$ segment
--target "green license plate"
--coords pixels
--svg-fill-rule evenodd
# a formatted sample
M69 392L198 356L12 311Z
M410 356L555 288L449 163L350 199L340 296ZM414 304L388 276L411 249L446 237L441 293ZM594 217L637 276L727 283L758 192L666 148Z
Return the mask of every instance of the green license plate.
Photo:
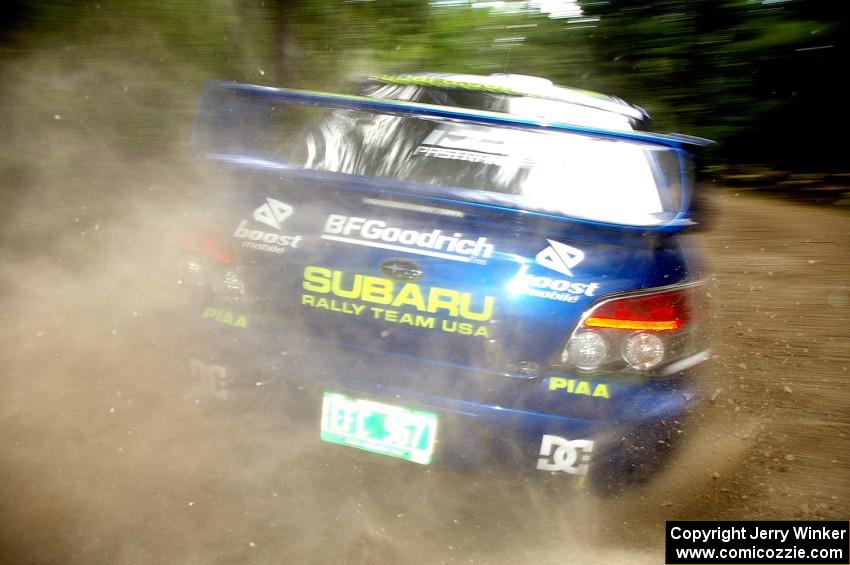
M376 453L399 458L421 464L429 464L433 453L437 427L437 415L429 412L419 411L367 400L350 398L338 393L325 392L323 396L321 427L321 440L345 445Z

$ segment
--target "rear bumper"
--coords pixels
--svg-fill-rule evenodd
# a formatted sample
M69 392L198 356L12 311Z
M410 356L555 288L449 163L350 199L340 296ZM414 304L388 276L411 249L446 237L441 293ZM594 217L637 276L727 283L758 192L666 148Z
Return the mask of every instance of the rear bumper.
M513 471L532 474L550 473L566 480L586 478L605 487L645 480L666 460L683 434L682 421L699 396L691 370L659 380L626 383L615 378L584 380L563 374L551 374L535 379L512 379L456 367L438 366L419 360L359 351L338 351L322 344L297 344L277 338L278 347L254 333L226 328L214 328L192 344L188 355L193 374L208 392L223 399L250 398L244 409L269 411L290 426L314 430L318 442L323 393L330 392L436 414L440 423L431 464L455 469ZM345 449L330 444L329 449Z

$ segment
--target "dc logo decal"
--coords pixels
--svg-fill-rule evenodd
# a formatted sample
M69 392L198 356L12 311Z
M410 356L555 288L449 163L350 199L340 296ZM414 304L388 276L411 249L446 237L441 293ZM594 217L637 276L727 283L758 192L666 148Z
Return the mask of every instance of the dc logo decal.
M581 250L556 241L547 239L549 246L537 254L536 259L537 263L542 266L571 277L573 275L570 269L581 263L585 256Z
M538 459L537 466L538 470L557 472L562 471L569 474L580 475L586 475L594 442L590 440L567 440L557 436L543 435L540 450L541 458Z
M281 230L281 225L293 212L293 208L287 204L277 200L267 197L266 202L254 210L253 215L254 220L272 227L277 230Z

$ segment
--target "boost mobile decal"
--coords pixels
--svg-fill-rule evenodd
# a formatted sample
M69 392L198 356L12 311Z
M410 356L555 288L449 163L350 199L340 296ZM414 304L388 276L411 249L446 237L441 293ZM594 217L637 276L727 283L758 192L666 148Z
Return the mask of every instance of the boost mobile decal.
M581 250L553 240L548 240L549 246L537 254L536 261L540 265L568 276L574 276L570 269L578 265L584 258L584 254Z
M577 302L582 296L593 297L600 286L597 282L585 283L529 273L530 264L523 264L511 282L509 287L513 292L546 299L572 303ZM547 240L549 245L538 253L535 258L536 264L569 277L573 276L572 269L584 260L585 256L584 252L574 247L552 240Z
M306 291L301 298L302 305L370 319L463 335L490 338L488 327L485 323L492 318L495 300L492 296L476 296L471 293L446 288L425 286L410 282L405 283L382 277L350 273L319 266L307 266L304 271L302 287Z
M292 214L294 210L290 205L275 199L266 197L266 202L254 210L252 214L253 222L262 224L274 228L275 232L249 228L249 220L242 220L237 227L233 234L234 238L243 239L242 247L262 251L279 254L285 253L287 247L296 248L303 237L299 235L284 235L279 233L283 224Z

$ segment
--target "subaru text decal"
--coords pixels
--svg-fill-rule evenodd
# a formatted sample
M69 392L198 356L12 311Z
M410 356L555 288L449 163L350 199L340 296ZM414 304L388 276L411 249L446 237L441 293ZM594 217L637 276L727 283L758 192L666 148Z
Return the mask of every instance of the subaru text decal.
M242 220L237 227L233 234L234 238L243 239L242 247L279 254L284 253L287 247L297 248L299 243L303 238L299 235L288 235L256 229L251 229L248 225L248 220ZM292 215L294 210L290 205L275 199L266 197L266 202L253 211L252 218L254 222L263 224L272 228L277 232L281 232L283 223Z
M594 443L592 440L568 440L554 435L543 435L540 450L540 457L537 462L537 470L555 472L560 471L570 474L586 476Z
M328 215L321 238L327 240L441 258L462 262L483 264L493 254L494 246L487 242L486 236L475 239L465 239L463 233L453 232L447 234L439 229L428 231L419 231L391 226L385 221L340 215Z
M496 299L492 296L434 286L428 286L410 282L401 282L386 278L342 271L320 266L306 266L303 275L301 305L371 320L475 337L490 338L488 323L492 318Z

